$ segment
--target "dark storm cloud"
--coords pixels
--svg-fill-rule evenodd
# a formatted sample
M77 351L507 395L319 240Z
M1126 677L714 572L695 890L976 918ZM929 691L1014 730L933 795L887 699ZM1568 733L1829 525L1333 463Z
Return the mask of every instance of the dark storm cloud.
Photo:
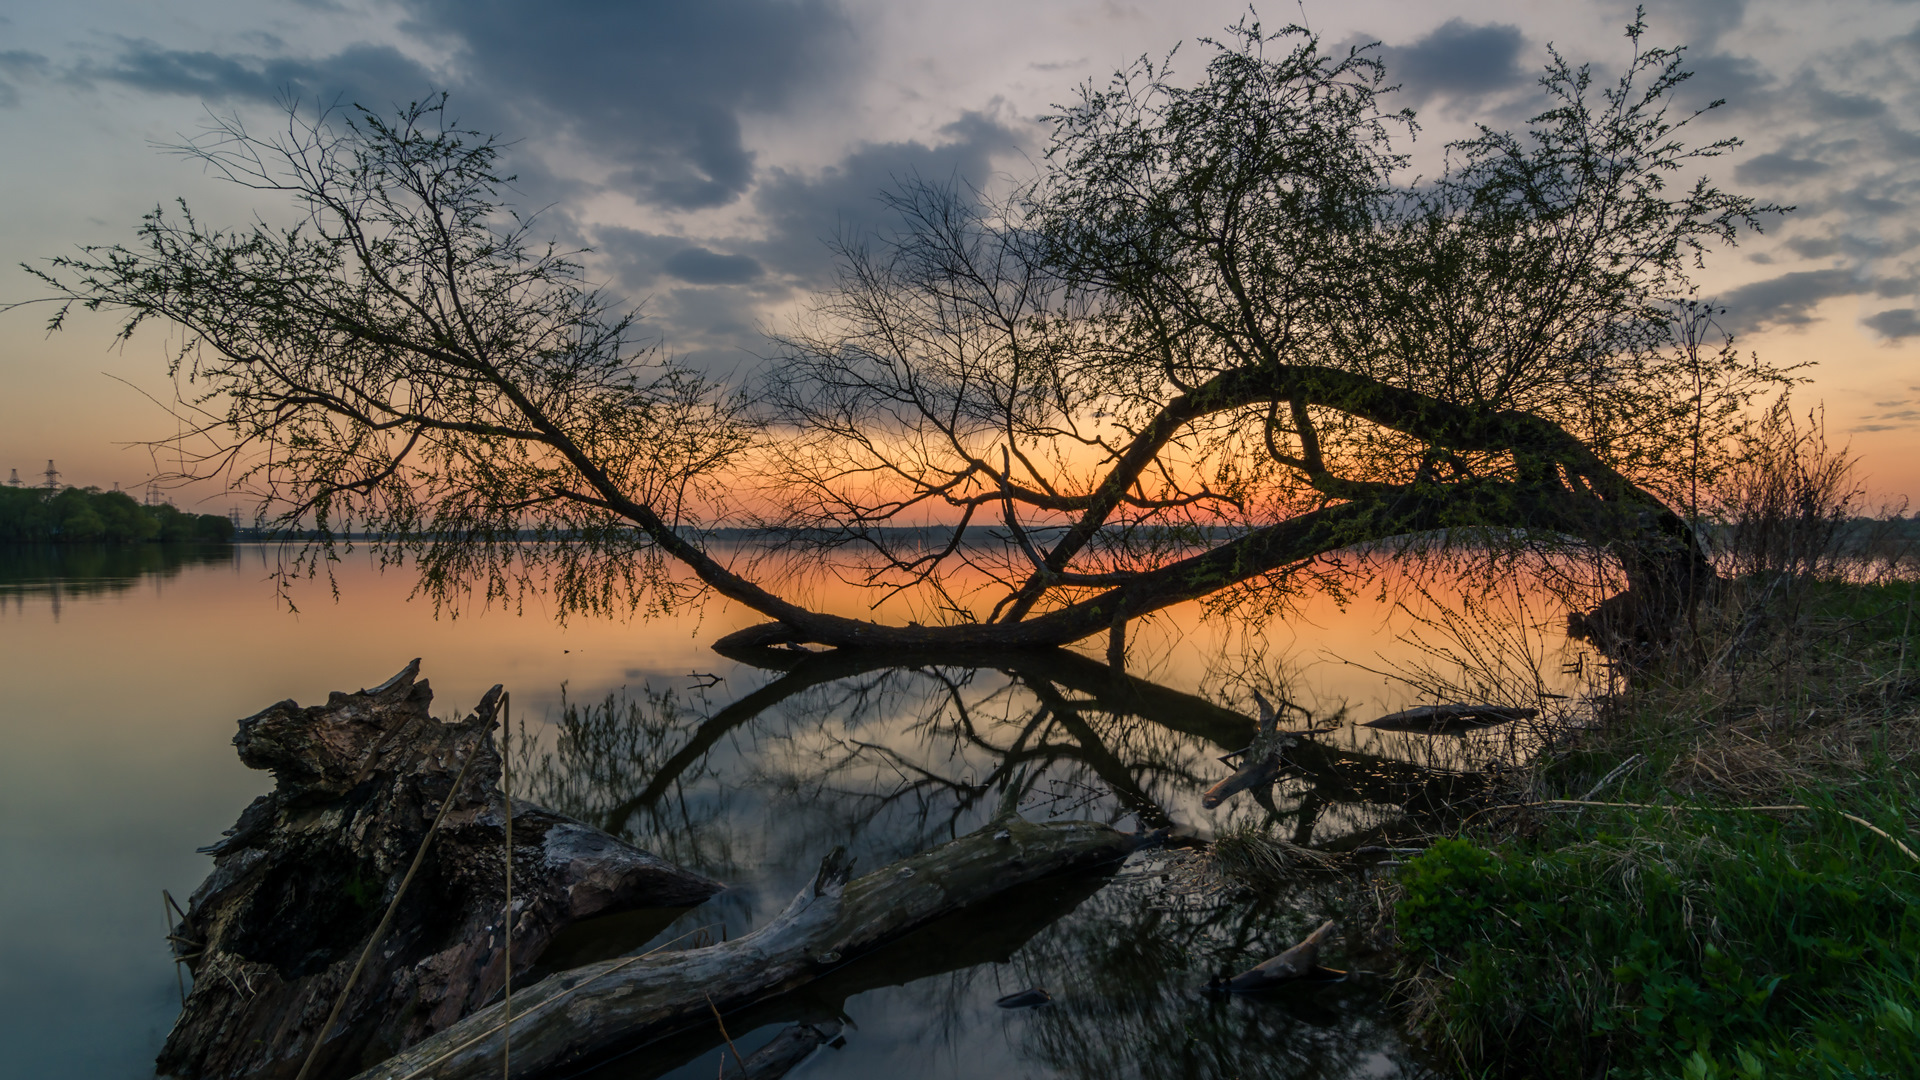
M1899 341L1909 337L1920 336L1920 312L1913 308L1899 308L1880 312L1863 320L1866 326L1891 341Z
M1416 103L1439 97L1458 99L1501 92L1526 83L1531 75L1518 61L1526 39L1517 27L1504 24L1472 24L1455 17L1410 45L1386 47L1379 51L1391 82L1402 84L1402 93Z
M543 131L558 127L622 167L614 182L648 202L684 209L723 205L744 194L754 179L754 159L742 141L740 115L747 111L778 111L794 98L850 75L852 38L845 20L829 0L707 0L691 4L672 0L564 0L534 4L525 0L407 0L411 30L455 43L466 80L475 92L484 93Z
M1818 84L1807 87L1804 93L1805 106L1816 118L1828 120L1855 120L1875 118L1885 115L1887 107L1884 101L1869 95L1837 92Z

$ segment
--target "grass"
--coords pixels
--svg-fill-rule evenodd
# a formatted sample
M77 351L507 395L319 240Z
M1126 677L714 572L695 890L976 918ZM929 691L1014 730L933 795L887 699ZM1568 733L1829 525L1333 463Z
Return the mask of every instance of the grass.
M1568 1077L1920 1077L1920 866L1891 842L1841 815L1853 814L1913 848L1920 802L1920 658L1915 655L1912 581L1869 584L1806 580L1783 589L1750 581L1729 591L1667 668L1643 672L1606 708L1601 727L1576 735L1535 764L1514 802L1582 798L1611 774L1595 801L1650 804L1648 808L1540 806L1487 813L1458 838L1441 841L1403 868L1395 917L1420 1025L1466 1075ZM1809 812L1750 812L1733 806L1805 804Z

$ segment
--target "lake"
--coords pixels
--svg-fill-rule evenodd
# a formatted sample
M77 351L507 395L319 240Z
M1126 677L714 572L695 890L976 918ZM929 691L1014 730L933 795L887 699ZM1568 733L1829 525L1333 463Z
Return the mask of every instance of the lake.
M322 585L297 592L297 614L273 595L271 549L245 545L212 549L0 550L0 860L0 1075L144 1077L179 1007L180 987L163 940L162 888L184 901L211 865L195 848L212 843L271 779L241 766L230 743L237 720L284 698L315 705L331 691L373 686L419 656L439 715L464 714L493 683L506 684L525 732L522 796L594 823L730 887L672 925L629 921L568 943L572 959L617 953L698 929L737 936L776 913L839 843L868 871L983 824L1011 780L1024 781L1027 817L1087 817L1131 828L1169 824L1199 836L1254 823L1295 841L1345 847L1394 836L1407 808L1445 803L1450 773L1525 749L1514 732L1447 740L1355 729L1353 723L1414 702L1434 644L1396 640L1406 612L1390 594L1307 604L1301 616L1256 632L1180 609L1136 633L1124 677L1104 665L1103 652L995 659L988 665L796 655L771 668L727 661L705 644L760 618L720 602L649 621L580 618L560 627L538 606L444 617L408 598L410 579L351 558L339 566L337 602ZM865 1077L1425 1076L1421 1055L1401 1037L1378 977L1261 998L1215 998L1199 991L1210 976L1272 956L1351 899L1348 878L1262 894L1216 888L1190 853L1141 854L1109 878L1054 882L997 908L938 925L838 974L732 1035L746 1053L796 1016L846 1017L845 1042L806 1065L813 1075ZM1245 795L1209 812L1198 796L1228 771L1217 759L1251 735L1250 686L1286 694L1330 729L1315 744L1342 777L1283 779L1266 807ZM610 1064L596 1076L712 1076L719 1039L693 1035ZM996 997L1043 986L1055 1000L1037 1009L999 1009ZM1553 671L1571 654L1547 631L1533 661Z

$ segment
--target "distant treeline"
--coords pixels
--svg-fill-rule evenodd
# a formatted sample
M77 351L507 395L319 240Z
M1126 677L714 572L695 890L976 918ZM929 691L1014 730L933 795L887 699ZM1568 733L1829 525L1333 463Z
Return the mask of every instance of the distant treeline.
M123 492L70 487L53 494L42 488L0 488L0 543L64 543L231 542L234 532L232 523L224 516L183 512L170 505L145 506Z

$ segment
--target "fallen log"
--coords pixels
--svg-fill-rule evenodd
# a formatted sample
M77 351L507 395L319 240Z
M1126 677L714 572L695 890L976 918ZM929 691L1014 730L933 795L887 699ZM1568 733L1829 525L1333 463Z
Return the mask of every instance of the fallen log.
M1209 989L1235 993L1256 992L1321 972L1336 974L1318 966L1319 954L1323 945L1335 932L1336 924L1329 919L1299 943L1270 959L1228 980L1216 980Z
M1085 872L1058 874L994 894L989 900L944 916L847 962L791 992L724 1014L725 1029L737 1035L799 1023L818 1026L862 1011L861 999L876 990L901 987L986 964L1009 965L1034 939L1098 893L1119 867L1118 861ZM644 1080L676 1074L711 1076L717 1062L734 1063L732 1051L718 1025L708 1020L663 1038L628 1045L585 1071L561 1070L556 1076L617 1077ZM859 1040L859 1031L850 1023L842 1038ZM828 1069L824 1061L809 1068Z
M492 735L502 694L496 685L462 723L441 723L430 714L432 693L415 660L386 683L306 709L288 700L241 721L234 742L247 766L273 771L277 786L248 807L224 840L208 847L216 862L172 933L175 955L192 969L193 989L158 1058L159 1072L180 1077L291 1077L299 1072L336 1002L341 1007L308 1077L351 1074L455 1022L500 992L506 973L504 809L498 786L500 759ZM699 904L722 887L578 821L514 800L512 961L517 975L532 966L557 932L577 920L639 908ZM365 949L424 843L419 871L393 910L391 926L372 953Z
M841 848L827 855L813 881L775 918L754 933L702 949L647 954L591 964L556 974L513 996L510 1031L504 1003L490 1006L361 1075L361 1080L456 1080L500 1075L504 1037L510 1034L512 1077L532 1077L557 1068L580 1066L629 1048L712 1023L715 1011L725 1014L798 988L907 932L1050 875L1112 863L1142 845L1145 839L1091 822L1032 823L1004 815L979 831L853 880L850 859Z
M1453 733L1538 717L1539 709L1475 704L1449 703L1416 707L1386 715L1362 725L1382 730L1427 733Z

